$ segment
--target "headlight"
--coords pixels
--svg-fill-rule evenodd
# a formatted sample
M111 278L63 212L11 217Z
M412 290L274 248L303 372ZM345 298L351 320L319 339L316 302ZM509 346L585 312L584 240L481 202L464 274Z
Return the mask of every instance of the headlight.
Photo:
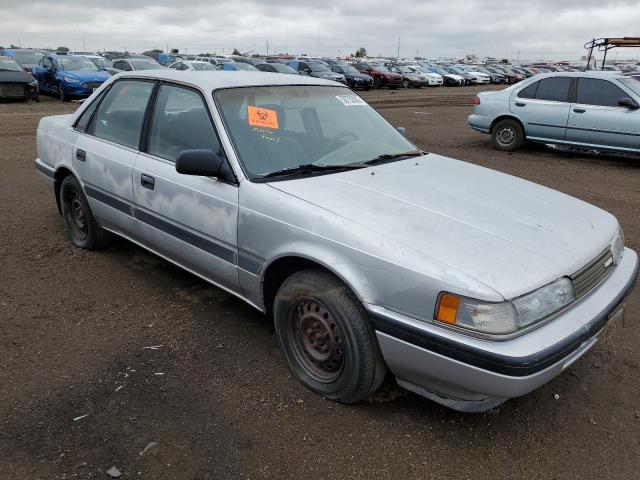
M613 257L616 264L618 264L622 257L624 250L624 235L623 231L620 226L617 233L613 238L611 244L611 248Z
M28 84L28 85L32 87L34 87L38 86L38 81L36 80L33 81Z
M79 83L79 80L71 77L63 77L63 80L68 83Z
M507 302L490 303L446 293L440 294L436 310L436 320L447 324L482 333L501 335L511 334L528 327L548 317L574 301L576 297L571 281L567 278L562 278L530 293Z

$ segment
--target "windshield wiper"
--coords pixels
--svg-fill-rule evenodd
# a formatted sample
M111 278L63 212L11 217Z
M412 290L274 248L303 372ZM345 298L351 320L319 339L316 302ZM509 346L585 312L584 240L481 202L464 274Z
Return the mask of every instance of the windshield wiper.
M383 154L376 157L370 160L361 163L368 165L371 165L388 161L398 160L399 159L409 157L414 157L426 155L426 152L419 150L413 150L404 152L392 154Z
M336 165L314 164L305 164L275 171L264 175L258 178L270 178L280 176L284 176L319 172L347 170L363 168L367 168L367 165L363 163L354 163L350 164Z

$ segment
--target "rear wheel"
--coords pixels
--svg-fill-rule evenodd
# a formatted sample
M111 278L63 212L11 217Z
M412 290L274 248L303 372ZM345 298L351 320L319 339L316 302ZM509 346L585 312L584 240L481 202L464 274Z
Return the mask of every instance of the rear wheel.
M410 86L409 81L405 79L404 81L403 79L403 84L404 88L409 88Z
M330 273L318 270L305 270L296 273L287 279L279 289L274 303L274 318L277 337L292 374L307 387L324 397L344 403L354 403L367 397L377 389L384 379L386 370L376 338L362 305L346 285Z
M86 197L78 180L74 176L70 175L64 178L60 190L60 201L63 223L71 242L78 247L89 250L101 248L106 245L108 238L108 233L99 226L93 215Z
M497 123L492 130L492 137L494 145L497 149L504 151L513 151L521 147L524 142L524 133L522 127L518 121L510 119L506 119Z
M377 78L374 78L373 84L373 88L376 89L381 89L382 87L382 83L381 79Z

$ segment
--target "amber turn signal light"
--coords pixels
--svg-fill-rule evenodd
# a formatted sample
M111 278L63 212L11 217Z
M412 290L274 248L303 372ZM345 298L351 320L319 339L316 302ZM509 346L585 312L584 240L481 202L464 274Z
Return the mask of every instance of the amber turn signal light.
M456 322L457 311L460 303L460 298L455 295L447 293L442 293L439 298L436 314L436 320L450 324L455 324Z

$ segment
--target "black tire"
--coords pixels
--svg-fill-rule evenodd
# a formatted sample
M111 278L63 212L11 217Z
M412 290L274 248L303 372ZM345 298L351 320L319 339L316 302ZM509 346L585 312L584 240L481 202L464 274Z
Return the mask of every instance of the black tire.
M381 89L383 85L382 82L383 81L379 78L374 78L373 84L373 88L376 89Z
M522 126L518 121L511 119L506 119L497 123L492 130L492 138L495 148L502 151L514 151L521 147L524 142L524 134Z
M63 224L70 240L74 245L80 248L91 250L103 248L107 244L109 237L109 233L100 227L93 215L86 197L80 184L74 176L68 175L62 182L60 190L60 201Z
M62 82L58 82L57 85L57 89L58 97L64 102L69 102L70 98L63 85Z
M367 397L377 390L385 378L386 369L375 334L362 305L348 287L332 274L319 270L304 270L294 274L284 281L277 294L274 305L274 318L276 334L286 360L293 375L304 385L321 396L343 403L355 403Z
M408 89L410 86L410 85L409 81L405 79L404 81L403 79L403 87Z

